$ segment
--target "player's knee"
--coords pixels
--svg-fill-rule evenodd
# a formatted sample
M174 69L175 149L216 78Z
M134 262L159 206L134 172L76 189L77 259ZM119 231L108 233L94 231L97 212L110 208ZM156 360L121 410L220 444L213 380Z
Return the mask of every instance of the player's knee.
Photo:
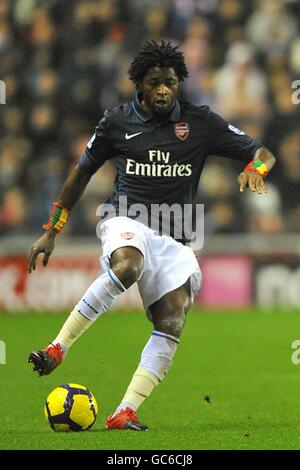
M126 258L117 262L112 268L113 271L124 286L128 288L137 281L141 273L142 267L138 264L133 263L132 260Z
M171 317L167 317L163 322L162 326L166 333L167 333L177 338L181 336L182 331L185 324L186 319L186 315L182 312L181 314L176 314Z
M142 272L144 261L143 254L139 250L134 247L121 247L113 252L111 258L111 267L113 271L125 287L128 288L138 280Z
M161 314L158 319L155 319L154 324L155 329L179 338L183 329L186 319L186 312L183 304L175 305L173 304L168 307L166 306L165 310Z

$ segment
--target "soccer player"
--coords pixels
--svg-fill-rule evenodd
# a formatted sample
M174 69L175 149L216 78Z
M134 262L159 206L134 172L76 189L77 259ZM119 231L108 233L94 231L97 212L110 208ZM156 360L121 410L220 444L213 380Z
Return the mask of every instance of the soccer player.
M174 223L168 235L161 231L161 225L154 230L152 226L137 218L137 212L129 208L143 207L150 210L157 202L171 208L174 203L181 207L194 204L199 179L207 157L212 154L244 161L245 168L238 177L241 193L247 188L259 194L267 191L264 178L274 165L276 159L262 144L246 135L205 106L197 107L189 103L177 101L180 84L188 74L182 53L169 42L147 42L129 67L129 77L134 82L137 92L133 100L105 113L78 164L69 175L53 208L43 234L32 246L28 262L29 273L35 269L38 253L44 253L43 263L45 267L54 248L55 238L67 222L70 212L83 193L92 175L108 160L112 159L118 171L111 197L109 201L115 212L113 216L105 218L100 227L103 263L106 267L103 274L92 283L69 316L55 339L46 349L33 351L28 358L40 375L47 375L57 367L70 347L113 303L117 298L133 284L137 282L146 313L155 328L142 352L140 361L126 392L115 412L107 419L106 428L113 429L147 430L147 426L139 422L136 413L138 408L164 378L171 366L185 321L187 313L200 286L201 275L197 260L184 235L180 238L174 236ZM125 197L129 210L124 214L121 209L121 199Z

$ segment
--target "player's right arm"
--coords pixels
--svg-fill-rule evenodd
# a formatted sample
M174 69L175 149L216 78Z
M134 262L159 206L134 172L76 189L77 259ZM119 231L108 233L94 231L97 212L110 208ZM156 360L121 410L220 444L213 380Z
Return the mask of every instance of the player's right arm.
M85 167L77 165L70 173L63 186L57 203L68 211L70 211L82 195L92 175ZM37 257L40 253L44 253L43 262L43 266L47 265L49 258L55 247L55 238L58 232L54 229L48 228L42 236L32 245L28 260L28 272L30 273L35 270Z
M58 201L53 204L53 208L48 222L44 227L46 232L32 245L28 259L28 272L30 273L35 270L37 257L40 253L44 253L43 262L43 266L47 265L49 258L55 247L55 238L65 224L72 209L83 193L93 174L109 159L113 157L113 150L110 137L109 138L110 113L106 112L96 128L95 133L88 143L84 153L80 160L78 165L72 170L65 182L60 193Z

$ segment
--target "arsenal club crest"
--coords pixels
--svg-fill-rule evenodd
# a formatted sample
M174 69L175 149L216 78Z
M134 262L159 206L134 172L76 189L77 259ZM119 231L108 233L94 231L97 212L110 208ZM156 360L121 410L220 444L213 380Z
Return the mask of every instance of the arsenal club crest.
M174 130L176 137L183 141L184 140L189 136L190 130L189 124L184 122L180 122L175 124Z
M121 237L126 240L130 240L130 239L134 238L135 234L131 232L123 232L122 234L121 232Z

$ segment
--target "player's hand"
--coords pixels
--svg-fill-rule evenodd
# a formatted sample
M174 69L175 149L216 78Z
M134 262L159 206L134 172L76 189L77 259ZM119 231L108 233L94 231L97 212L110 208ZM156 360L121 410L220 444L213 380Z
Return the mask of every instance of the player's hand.
M244 192L244 190L249 186L250 190L259 194L266 193L268 192L268 189L266 185L263 177L259 174L252 171L242 171L238 177L238 181L240 185L240 192Z
M55 239L56 233L51 231L46 231L32 246L28 258L28 274L35 270L37 258L40 253L44 253L43 262L43 266L47 265L49 258L54 249L55 245Z

